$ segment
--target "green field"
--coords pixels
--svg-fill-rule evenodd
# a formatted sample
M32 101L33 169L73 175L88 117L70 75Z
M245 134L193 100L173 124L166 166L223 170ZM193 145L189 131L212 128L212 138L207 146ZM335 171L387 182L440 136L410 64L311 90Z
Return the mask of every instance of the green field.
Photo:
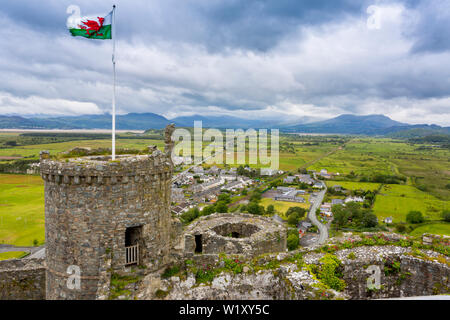
M393 139L361 137L319 137L287 135L280 135L280 170L295 172L300 168L306 167L310 170L326 169L330 172L341 174L333 181L326 181L328 186L340 185L349 190L376 190L380 187L379 183L358 182L362 176L369 177L376 174L401 175L408 178L406 185L388 185L382 188L377 196L373 210L380 219L393 216L394 222L403 222L408 212L412 210L420 210L428 220L440 220L442 210L450 210L450 151L446 149L421 149L419 145ZM44 240L44 211L43 184L40 177L25 175L12 175L0 174L0 243L30 246L35 239L41 244ZM3 144L0 149L0 163L7 162L2 157L26 157L30 159L37 159L41 150L49 150L53 155L75 147L110 148L110 139L82 140L67 141L60 138L21 137L18 133L0 133L0 142L17 140L19 146L9 146ZM148 140L140 137L129 139L122 133L117 139L117 148L125 148L142 150L149 145L157 145L161 150L164 145L164 140L156 140L150 135ZM285 202L264 198L261 203L266 207L272 203L281 216L292 206L310 207L308 202L304 204ZM344 176L352 172L357 175L350 181ZM258 163L250 167L261 167ZM445 226L443 232L449 233ZM55 143L47 143L53 139Z
M362 182L342 181L326 181L326 184L328 188L332 187L336 185L339 185L344 188L348 190L362 190L366 191L369 190L371 191L378 190L381 185L380 183L372 183Z
M16 251L14 252L8 252L0 253L0 261L3 260L16 259L24 257L26 254L27 256L27 252Z
M348 174L352 172L359 174L369 175L374 174L390 174L395 171L390 163L377 154L369 147L372 143L359 139L354 139L346 144L344 148L308 167L307 169L319 171L326 168L329 172L343 174ZM374 144L382 150L383 146L382 145Z
M422 212L426 219L433 220L440 220L442 211L450 209L450 201L446 201L440 200L433 196L414 187L406 185L385 185L377 196L374 206L374 213L381 219L388 217L392 217L394 222L402 222L406 221L406 216L409 212L414 210Z
M413 184L424 188L430 193L441 199L450 199L450 190L447 186L450 182L450 151L445 149L420 150L417 145L413 145L402 141L390 139L360 138L352 140L346 144L344 148L329 156L324 158L308 167L308 169L318 171L322 169L326 169L330 172L344 174L352 172L356 174L369 176L375 174L403 175L409 177L409 182Z
M11 148L0 149L0 156L25 157L34 158L38 159L40 150L48 150L52 154L58 154L56 153L67 151L75 147L104 148L111 148L111 140L82 140L80 141L74 141L55 143L33 145L19 146ZM161 149L165 143L161 140L135 139L119 139L116 140L116 146L119 150L120 148L137 149L141 150L150 145L156 145Z
M436 223L432 224L427 224L419 227L415 229L411 232L411 235L421 235L424 233L428 233L440 235L450 235L450 223Z
M44 228L44 193L43 182L40 176L0 174L0 243L10 244L20 246L32 246L35 238L39 244L43 244L45 239Z
M309 209L310 204L308 202L304 203L289 202L283 201L276 201L270 198L263 198L261 201L261 205L263 205L266 210L269 205L274 205L275 210L279 216L283 217L281 218L286 218L285 214L287 210L291 207L301 207L307 209Z

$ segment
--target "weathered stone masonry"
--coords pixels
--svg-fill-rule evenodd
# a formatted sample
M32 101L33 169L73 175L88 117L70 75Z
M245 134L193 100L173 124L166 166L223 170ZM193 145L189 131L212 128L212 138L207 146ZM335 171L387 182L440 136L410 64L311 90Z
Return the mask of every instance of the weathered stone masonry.
M14 259L10 260L0 261L0 300L40 300L45 299L45 268L43 259Z
M125 248L127 228L138 227L138 232L131 237L134 244L139 244L140 249L139 260L150 271L159 269L167 263L170 251L171 216L170 211L170 188L172 173L172 165L169 153L165 154L154 149L151 155L119 156L116 161L111 161L110 157L96 156L63 160L52 160L46 152L41 153L41 175L45 183L45 212L47 279L46 299L95 299L102 295L101 288L107 288L111 272L125 272ZM68 267L73 265L81 269L81 290L71 290L67 288Z
M286 227L270 218L246 214L227 213L223 214L218 213L202 217L187 227L184 233L184 256L195 256L196 252L204 255L216 255L220 253L233 254L241 254L247 257L274 252L286 252Z

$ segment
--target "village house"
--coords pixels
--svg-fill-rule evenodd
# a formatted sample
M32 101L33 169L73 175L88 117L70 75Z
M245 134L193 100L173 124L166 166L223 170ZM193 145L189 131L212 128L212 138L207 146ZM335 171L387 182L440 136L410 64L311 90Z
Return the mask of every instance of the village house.
M225 181L233 181L237 180L237 175L229 174L221 174L220 177L222 179Z
M217 175L220 174L221 170L221 169L216 166L212 166L212 167L208 169L205 173L213 175Z
M204 168L201 166L195 166L197 167L193 167L192 170L195 174L203 174L204 172Z
M285 183L286 183L290 184L295 182L296 177L294 176L288 176L284 178L283 181Z
M185 200L184 194L184 190L181 188L176 187L172 187L171 197L171 201L177 203L181 202L184 200Z
M298 181L302 183L307 183L305 184L313 185L315 182L316 181L312 178L311 178L309 174L299 174L294 176L297 177Z
M323 187L323 185L322 184L317 182L317 184L316 182L313 186L313 188L322 189Z
M172 162L173 162L175 166L185 164L191 164L192 162L192 161L191 157L173 156L172 158Z
M294 191L298 190L294 187L286 187L281 186L277 187L277 192L282 193L283 193L289 192Z
M277 170L269 168L260 168L260 175L265 176L271 176L284 173L280 170Z
M331 204L333 205L344 204L344 200L340 199L332 199Z
M364 198L355 196L356 197L347 197L344 201L345 203L352 202L364 202Z
M244 185L242 181L233 181L225 185L221 188L221 190L234 191L244 188L245 185Z
M199 184L192 186L192 191L195 192L203 192L210 189L217 187L218 187L223 184L225 180L220 178L216 178L213 180L205 183Z
M185 202L171 208L172 213L176 215L180 215L192 208L193 208L193 205L192 205L187 202Z
M297 196L299 191L294 188L284 187L279 187L277 188L278 194L275 195L274 200L279 201L285 201L303 203L305 202L305 198Z

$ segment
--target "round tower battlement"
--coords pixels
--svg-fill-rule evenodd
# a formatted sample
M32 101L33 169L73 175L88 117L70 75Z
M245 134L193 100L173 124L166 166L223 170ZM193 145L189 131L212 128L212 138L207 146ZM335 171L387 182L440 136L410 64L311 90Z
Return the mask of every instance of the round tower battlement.
M170 209L171 177L173 168L169 153L154 150L150 155L127 155L119 156L112 162L110 156L94 156L57 160L51 158L47 152L42 152L40 167L45 186L45 215L46 237L47 283L47 299L96 299L103 295L101 290L108 286L111 272L126 272L130 266L143 266L150 271L159 269L167 263L170 253L171 214ZM79 271L80 287L76 288L70 283L75 271Z
M123 155L117 156L115 161L111 161L111 156L92 156L86 157L65 159L61 161L49 159L41 159L40 169L43 180L49 182L60 184L78 185L83 184L105 184L128 183L132 180L135 182L142 180L146 182L155 181L166 178L172 174L172 165L160 151L156 151L150 155Z

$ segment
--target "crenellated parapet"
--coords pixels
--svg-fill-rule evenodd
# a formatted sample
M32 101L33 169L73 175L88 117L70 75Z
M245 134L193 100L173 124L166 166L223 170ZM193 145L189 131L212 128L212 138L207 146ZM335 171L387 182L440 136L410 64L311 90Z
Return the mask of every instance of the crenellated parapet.
M78 185L83 184L108 184L112 185L117 184L126 184L132 182L152 182L163 181L171 178L172 172L172 166L170 161L162 152L157 151L149 155L130 155L118 156L115 161L110 161L110 157L100 156L95 156L58 160L54 160L50 158L41 159L41 175L44 181L60 184Z

